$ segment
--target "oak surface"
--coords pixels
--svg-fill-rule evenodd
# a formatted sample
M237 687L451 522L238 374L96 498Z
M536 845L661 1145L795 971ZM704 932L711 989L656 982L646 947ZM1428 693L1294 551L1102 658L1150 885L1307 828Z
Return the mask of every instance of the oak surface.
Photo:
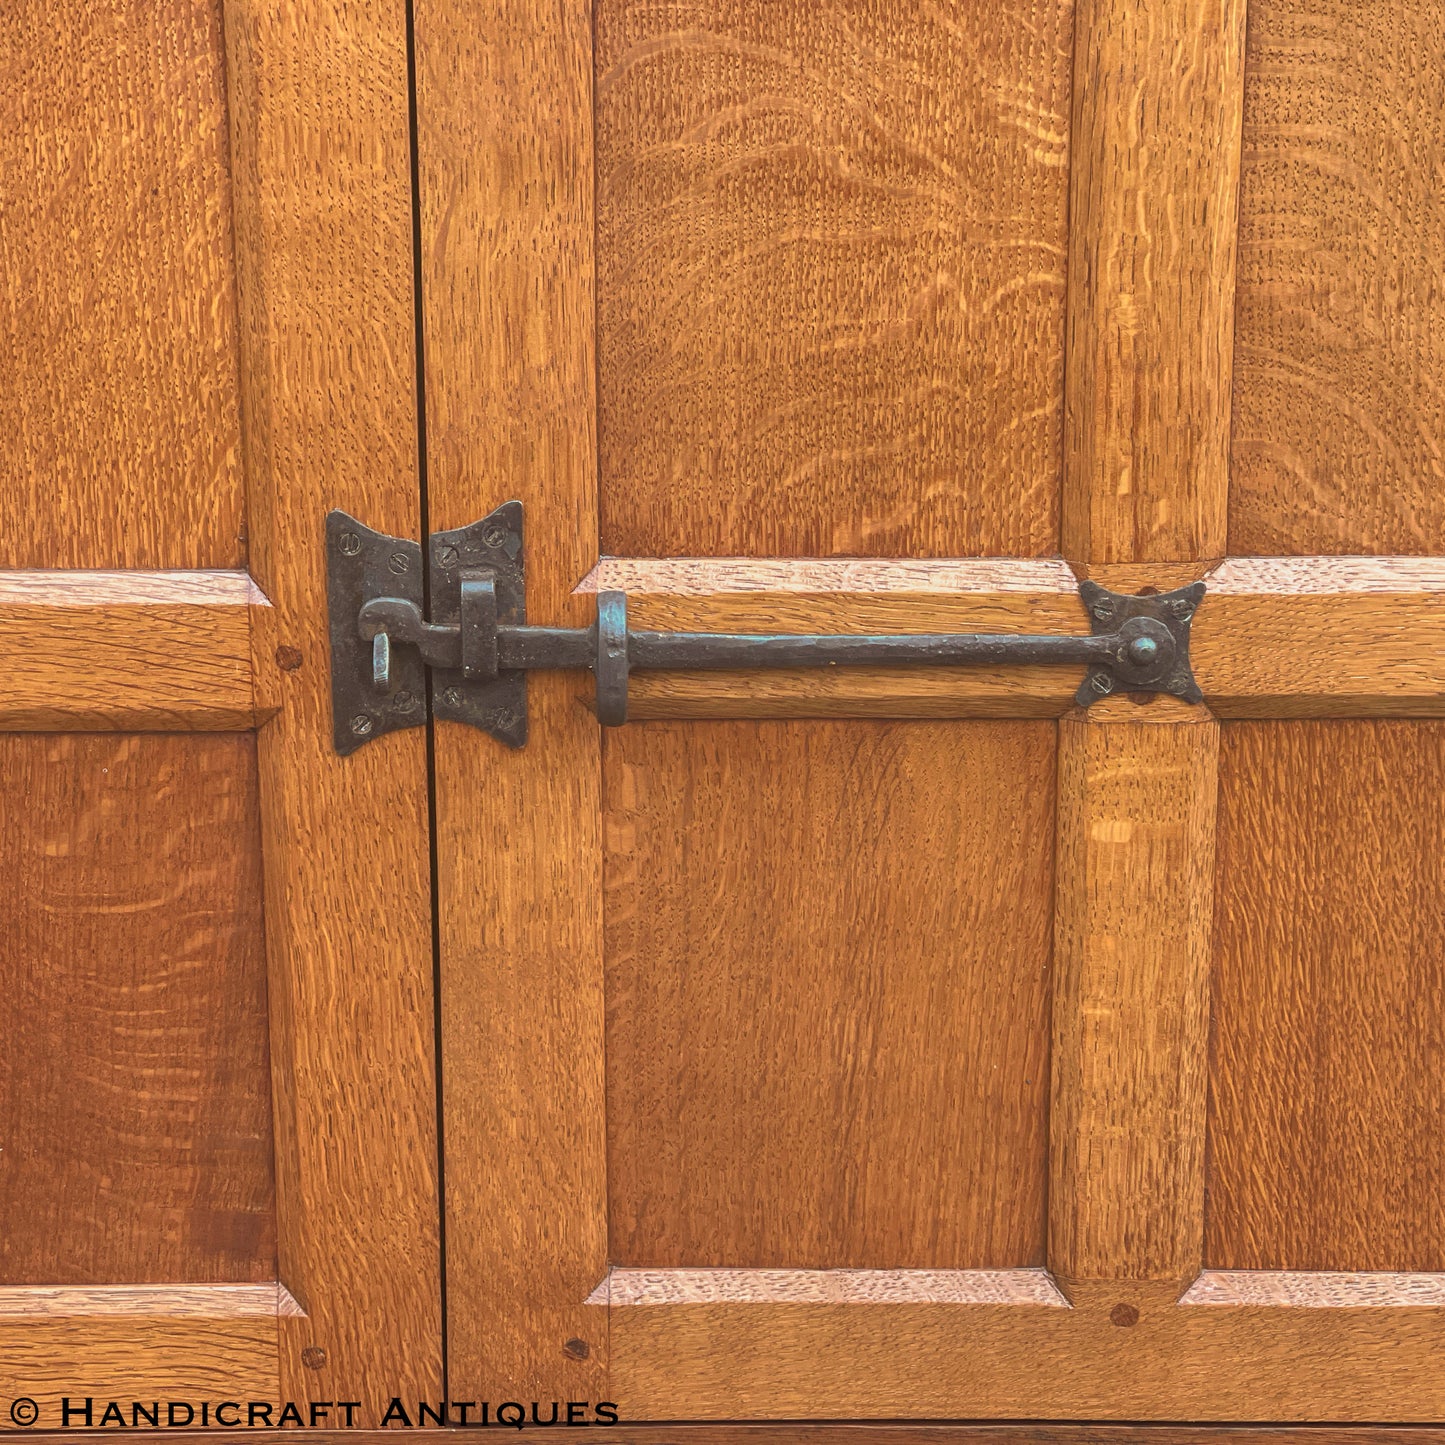
M1245 0L1078 0L1074 47L1070 182L1068 324L1062 551L1072 562L1176 561L1223 556L1225 550L1233 331L1236 207L1244 62Z
M1053 729L1043 724L734 723L643 724L607 734L604 750L610 1260L626 1266L964 1269L1043 1262Z
M606 1312L583 1302L606 1270L599 769L596 723L580 703L581 681L564 673L529 677L530 741L517 753L470 728L443 723L435 728L437 934L446 1166L448 1383L453 1396L483 1398L502 1386L526 1399L605 1399ZM426 354L429 529L463 526L514 496L526 505L527 607L537 622L580 621L585 611L570 591L597 556L593 248L592 8L584 0L415 0L420 252Z
M439 1173L426 740L418 731L386 736L344 760L332 751L323 529L326 512L338 506L390 535L420 536L406 12L401 0L340 9L324 0L231 0L226 6L227 89L235 186L250 571L274 606L258 611L252 643L257 700L277 714L258 734L274 1099L280 1278L307 1313L279 1319L279 1397L292 1400L355 1398L367 1402L354 1423L372 1420L377 1380L404 1395L442 1393Z
M0 465L0 568L240 567L246 556L237 377L234 274L220 7L216 0L109 0L61 10L41 0L12 0L0 18L7 104L0 148Z
M1445 1181L1445 1104L1437 1077L1445 1035L1445 827L1437 801L1445 771L1445 724L1405 721L1235 723L1225 727L1221 766L1217 950L1213 978L1214 1049L1211 1068L1209 1204L1205 1258L1212 1268L1359 1271L1445 1270L1445 1227L1438 1204Z
M270 606L245 572L27 571L0 573L0 651L7 659L5 686L0 696L0 730L240 731L259 723L252 684L252 621L255 610Z
M696 8L605 0L596 7L597 308L602 548L620 554L963 556L1054 553L1058 539L1069 128L1070 0L1002 0L994 5L896 6L869 0L822 0L804 7L743 0Z
M1445 1414L1445 1389L1433 1365L1445 1340L1445 1310L1435 1307L1284 1308L1179 1306L1177 1283L1111 1280L1072 1288L1072 1308L995 1305L701 1302L616 1308L610 1314L611 1387L626 1419L898 1421L900 1405L923 1419L1191 1421L1412 1421L1429 1425Z
M1250 0L1240 198L1238 310L1229 550L1236 553L1427 553L1445 551L1445 289L1438 260L1445 201L1439 180L1445 156L1440 100L1445 77L1439 6L1396 0L1360 5L1344 0Z
M7 1285L261 1281L275 1278L276 1254L255 754L250 736L72 736L0 736L0 873L8 882L6 920L0 945L0 1029L7 1057L0 1088L0 1280Z
M1075 715L1059 723L1057 911L1051 1053L1049 1267L1068 1292L1080 1280L1144 1279L1186 1283L1199 1269L1204 1202L1205 1063L1219 729L1207 714L1193 721L1122 721Z

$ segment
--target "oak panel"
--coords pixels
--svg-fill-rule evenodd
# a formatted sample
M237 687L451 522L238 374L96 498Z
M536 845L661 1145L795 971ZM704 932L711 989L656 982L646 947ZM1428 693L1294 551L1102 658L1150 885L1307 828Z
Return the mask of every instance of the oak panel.
M1362 1271L1445 1269L1445 1220L1438 1205L1445 1185L1445 1098L1438 1083L1445 1036L1445 825L1438 802L1445 776L1445 724L1397 721L1230 723L1223 731L1221 797L1206 1261L1212 1268Z
M1071 0L1002 0L994 5L896 6L873 0L825 0L801 6L742 0L692 9L609 0L597 5L598 358L603 550L618 553L792 555L1032 555L1056 551L1060 481Z
M1438 256L1445 220L1445 137L1439 121L1445 62L1439 6L1408 0L1251 0L1241 182L1230 551L1240 553L1438 552L1445 547L1445 299Z
M0 1034L6 1039L0 1162L0 1279L9 1285L272 1280L276 1274L255 746L250 736L73 735L0 737L0 795L5 799L0 841L0 875L9 880L6 925L0 945Z
M0 567L237 567L245 559L233 271L220 8L216 0L108 1L59 9L43 0L11 0L0 19L0 44L5 54L6 124L0 132L0 391Z
M853 723L649 723L607 734L604 750L610 1258L621 1265L966 1269L1042 1262L1054 728L1039 724Z

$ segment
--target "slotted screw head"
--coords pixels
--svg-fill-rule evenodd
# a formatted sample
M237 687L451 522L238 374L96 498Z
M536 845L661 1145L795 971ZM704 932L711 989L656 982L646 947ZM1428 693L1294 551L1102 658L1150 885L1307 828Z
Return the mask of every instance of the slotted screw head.
M365 737L373 731L374 725L372 718L364 714L358 714L351 719L350 728L353 734L360 737Z
M482 532L482 539L487 546L495 549L503 546L507 538L507 533L505 529L496 523L488 525Z

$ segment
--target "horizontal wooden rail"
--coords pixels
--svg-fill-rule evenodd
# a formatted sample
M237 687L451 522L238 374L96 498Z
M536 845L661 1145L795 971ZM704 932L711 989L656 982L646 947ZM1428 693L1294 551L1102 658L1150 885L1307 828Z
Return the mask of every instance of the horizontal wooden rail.
M252 626L270 605L245 572L24 572L0 573L0 649L8 671L0 696L0 730L238 731L256 727L272 713L253 685ZM1212 713L1225 718L1445 716L1445 562L1423 557L1230 558L1205 576L1209 590L1193 628L1193 669ZM971 632L1088 633L1073 572L1059 559L938 561L694 559L603 559L576 590L626 590L631 624L637 629L829 632ZM1005 666L925 669L848 668L765 672L636 674L629 689L635 718L782 717L1058 717L1070 709L1082 669ZM1194 568L1130 565L1092 567L1090 575L1113 590L1133 590L1155 573L1161 590L1190 579Z
M251 643L252 613L270 605L246 573L219 571L34 571L0 573L0 653L6 664L0 694L0 731L242 731L265 719L254 698Z
M1445 716L1445 565L1433 558L1231 558L1208 572L1188 566L1134 564L1093 567L1088 574L1114 591L1136 590L1151 580L1163 591L1203 574L1209 589L1193 627L1192 664L1210 710L1223 718ZM617 588L628 592L630 623L637 628L692 630L1086 633L1089 629L1077 596L1077 580L1063 561L1001 559L893 562L853 560L603 559L579 585L580 593ZM1070 709L1083 669L1036 667L836 670L635 675L629 707L634 718L857 717L1057 717ZM1162 697L1145 706L1168 707Z
M1182 1305L1176 1285L1162 1281L1077 1284L1070 1308L1040 1308L1030 1304L830 1301L787 1303L698 1298L608 1309L611 1391L625 1419L795 1419L805 1415L857 1420L911 1416L936 1419L963 1418L1273 1421L1290 1420L1437 1422L1445 1412L1445 1389L1437 1366L1445 1336L1445 1307L1414 1302L1429 1287L1395 1288L1368 1301L1358 1290L1310 1289L1307 1276L1295 1276L1287 1288L1312 1296L1313 1308L1262 1308L1260 1299Z
M0 1399L7 1403L24 1397L35 1402L39 1428L62 1425L62 1400L83 1411L87 1396L94 1400L92 1424L98 1427L107 1401L169 1401L196 1402L227 1400L276 1400L279 1386L277 1355L280 1319L302 1316L302 1310L285 1286L272 1282L248 1285L139 1285L74 1287L16 1286L0 1288ZM71 1417L72 1430L84 1421ZM124 1413L122 1423L135 1423Z

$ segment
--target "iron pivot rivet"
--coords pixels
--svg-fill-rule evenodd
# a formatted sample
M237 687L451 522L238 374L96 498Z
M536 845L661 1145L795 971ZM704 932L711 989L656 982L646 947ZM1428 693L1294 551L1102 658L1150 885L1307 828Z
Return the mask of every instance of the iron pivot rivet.
M1158 643L1152 637L1143 636L1132 639L1127 645L1126 654L1129 662L1138 667L1146 667L1155 662L1159 650Z

